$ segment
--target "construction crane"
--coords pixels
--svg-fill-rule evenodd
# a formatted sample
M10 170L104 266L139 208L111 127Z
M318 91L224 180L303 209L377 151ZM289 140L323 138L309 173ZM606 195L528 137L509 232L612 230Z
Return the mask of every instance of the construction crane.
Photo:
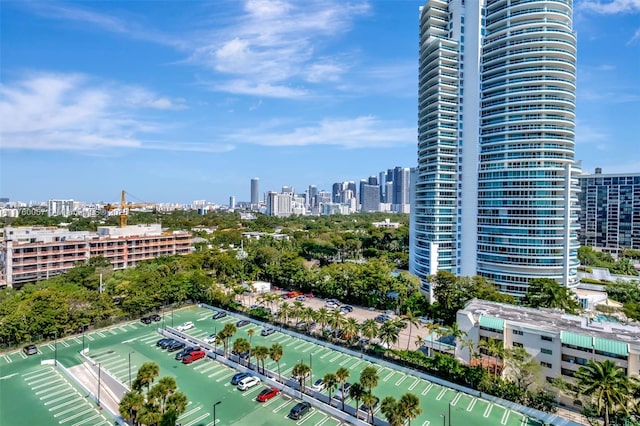
M127 203L125 197L126 191L122 189L121 194L121 201L119 205L108 204L104 206L104 210L108 212L115 210L119 210L119 225L121 228L127 226L127 218L129 209L134 208L152 206L156 203Z

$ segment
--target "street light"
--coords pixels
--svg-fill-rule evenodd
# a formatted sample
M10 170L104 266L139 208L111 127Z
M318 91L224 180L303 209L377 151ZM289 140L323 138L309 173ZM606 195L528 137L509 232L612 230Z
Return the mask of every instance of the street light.
M220 404L223 401L217 401L217 402L213 404L213 426L215 426L216 422L217 422L216 417L216 406Z
M98 381L97 400L97 405L100 406L100 397L101 379L101 367L99 363L98 366Z
M441 416L443 419L443 426L446 426L446 414L442 413L441 412Z
M451 426L451 402L449 402L448 405L448 426Z
M217 331L217 327L214 327L214 339L213 337L214 343L214 359L217 359L217 342L218 338Z
M57 330L54 334L54 365L58 366L57 365Z
M128 364L129 382L129 388L131 389L132 384L131 379L131 354L136 353L134 352L130 352L128 355Z

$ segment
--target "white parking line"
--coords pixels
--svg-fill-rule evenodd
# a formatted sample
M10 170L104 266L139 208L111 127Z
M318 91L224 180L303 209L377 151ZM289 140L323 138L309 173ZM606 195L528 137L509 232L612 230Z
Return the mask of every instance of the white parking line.
M69 397L74 395L68 393L68 388L64 388L66 389L61 389L55 392L50 393L42 397L40 397L40 400L46 400L53 397L58 395L62 393L65 393L64 397ZM45 405L47 404L46 402Z
M429 383L427 387L422 391L421 395L423 395L423 396L427 394L434 385L433 383Z
M411 384L408 389L409 390L411 391L412 390L416 387L419 382L420 384L420 379L415 379L414 383Z
M444 387L442 389L436 398L436 400L441 400L443 396L447 393L448 388Z
M31 380L35 378L44 376L50 374L52 370L51 368L47 368L44 370L39 370L35 372L23 374L22 376L26 381Z
M6 356L5 354L4 358L7 363L12 363L12 361L7 354Z
M60 421L58 422L61 424L63 424L69 421L86 414L94 410L93 408L88 408L88 409L82 412L75 414L74 415Z
M65 386L67 389L68 391L68 385L66 382L62 382L58 384L49 388L39 391L35 392L35 394L36 396L46 392L50 392L55 389L57 389L63 386Z
M81 398L77 398L77 395L72 395L74 396L74 398L70 400L50 408L49 407L49 411L56 411L68 405L76 403L79 401L83 401L82 400Z
M55 380L48 381L47 383L46 383L35 386L31 386L32 390L34 390L39 389L44 387L49 386L52 384L61 382L63 383L65 382L58 378Z
M72 425L73 426L79 426L83 424L93 420L101 416L99 415L101 414L95 414L95 415L87 419L85 419Z
M208 413L206 413L201 416L183 425L186 426L191 426L201 421L206 418L211 414Z
M76 395L70 394L66 394L62 396L51 400L44 403L45 406L55 403L62 400L70 398L70 397L75 398ZM41 400L43 399L47 399L45 398L41 398Z

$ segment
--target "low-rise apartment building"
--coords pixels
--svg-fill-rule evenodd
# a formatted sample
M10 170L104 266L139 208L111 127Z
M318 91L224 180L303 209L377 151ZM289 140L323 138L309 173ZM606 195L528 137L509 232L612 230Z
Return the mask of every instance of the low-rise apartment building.
M191 232L163 230L158 223L149 225L132 225L121 228L108 226L98 227L97 232L79 231L71 231L62 228L42 227L8 227L3 229L0 257L1 270L0 283L10 287L19 287L27 283L36 282L67 271L72 268L79 262L83 262L90 258L101 256L109 259L114 269L122 269L134 266L141 261L158 257L191 253L193 244Z
M459 328L467 334L466 339L472 340L475 348L482 348L482 342L493 338L505 348L522 347L541 364L543 377L549 379L559 377L571 381L576 371L591 360L596 361L609 360L624 369L628 376L640 375L640 326L636 324L625 324L605 321L599 322L587 317L569 315L557 310L545 309L535 309L474 299L456 314ZM467 362L471 361L470 349L459 345L457 354Z

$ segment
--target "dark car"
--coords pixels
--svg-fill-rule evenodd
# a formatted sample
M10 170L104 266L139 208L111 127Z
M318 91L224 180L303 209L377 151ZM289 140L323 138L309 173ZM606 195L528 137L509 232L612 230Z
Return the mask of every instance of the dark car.
M171 343L166 348L168 352L173 352L181 349L185 347L186 346L185 343L179 341L175 341Z
M374 410L378 405L380 401L380 399L379 397L375 397L375 401L374 403L371 407L367 407L364 403L360 406L360 410L365 411Z
M256 399L259 402L265 402L270 399L278 395L279 391L277 388L266 388L259 393Z
M237 373L232 377L231 382L232 385L236 385L243 379L251 375L247 373Z
M161 316L158 314L153 314L149 317L152 321L157 322L161 321Z
M268 336L276 332L276 330L272 328L264 328L261 332L261 336Z
M241 353L238 353L238 352L234 350L233 352L232 350L232 354L237 356L241 359L247 359L249 356L250 351L245 351Z
M149 317L143 317L139 320L144 324L151 324L152 322L151 318Z
M239 328L247 325L250 324L250 321L246 320L240 320L236 323L236 327L238 327Z
M33 355L38 353L38 349L37 349L36 345L31 344L29 345L28 345L23 348L23 352L27 355Z
M340 307L340 310L346 313L349 313L353 311L353 307L349 305L344 305Z
M226 312L221 311L217 311L212 317L212 319L216 320L219 319L226 317Z
M190 346L186 347L176 354L175 359L177 360L181 360L192 352L195 351L200 350L200 347Z
M290 410L288 417L295 420L299 420L301 418L311 410L311 404L308 402L301 402L297 404Z
M158 340L156 344L156 346L158 346L164 349L172 342L174 341L173 339L169 338L163 338L159 340Z

